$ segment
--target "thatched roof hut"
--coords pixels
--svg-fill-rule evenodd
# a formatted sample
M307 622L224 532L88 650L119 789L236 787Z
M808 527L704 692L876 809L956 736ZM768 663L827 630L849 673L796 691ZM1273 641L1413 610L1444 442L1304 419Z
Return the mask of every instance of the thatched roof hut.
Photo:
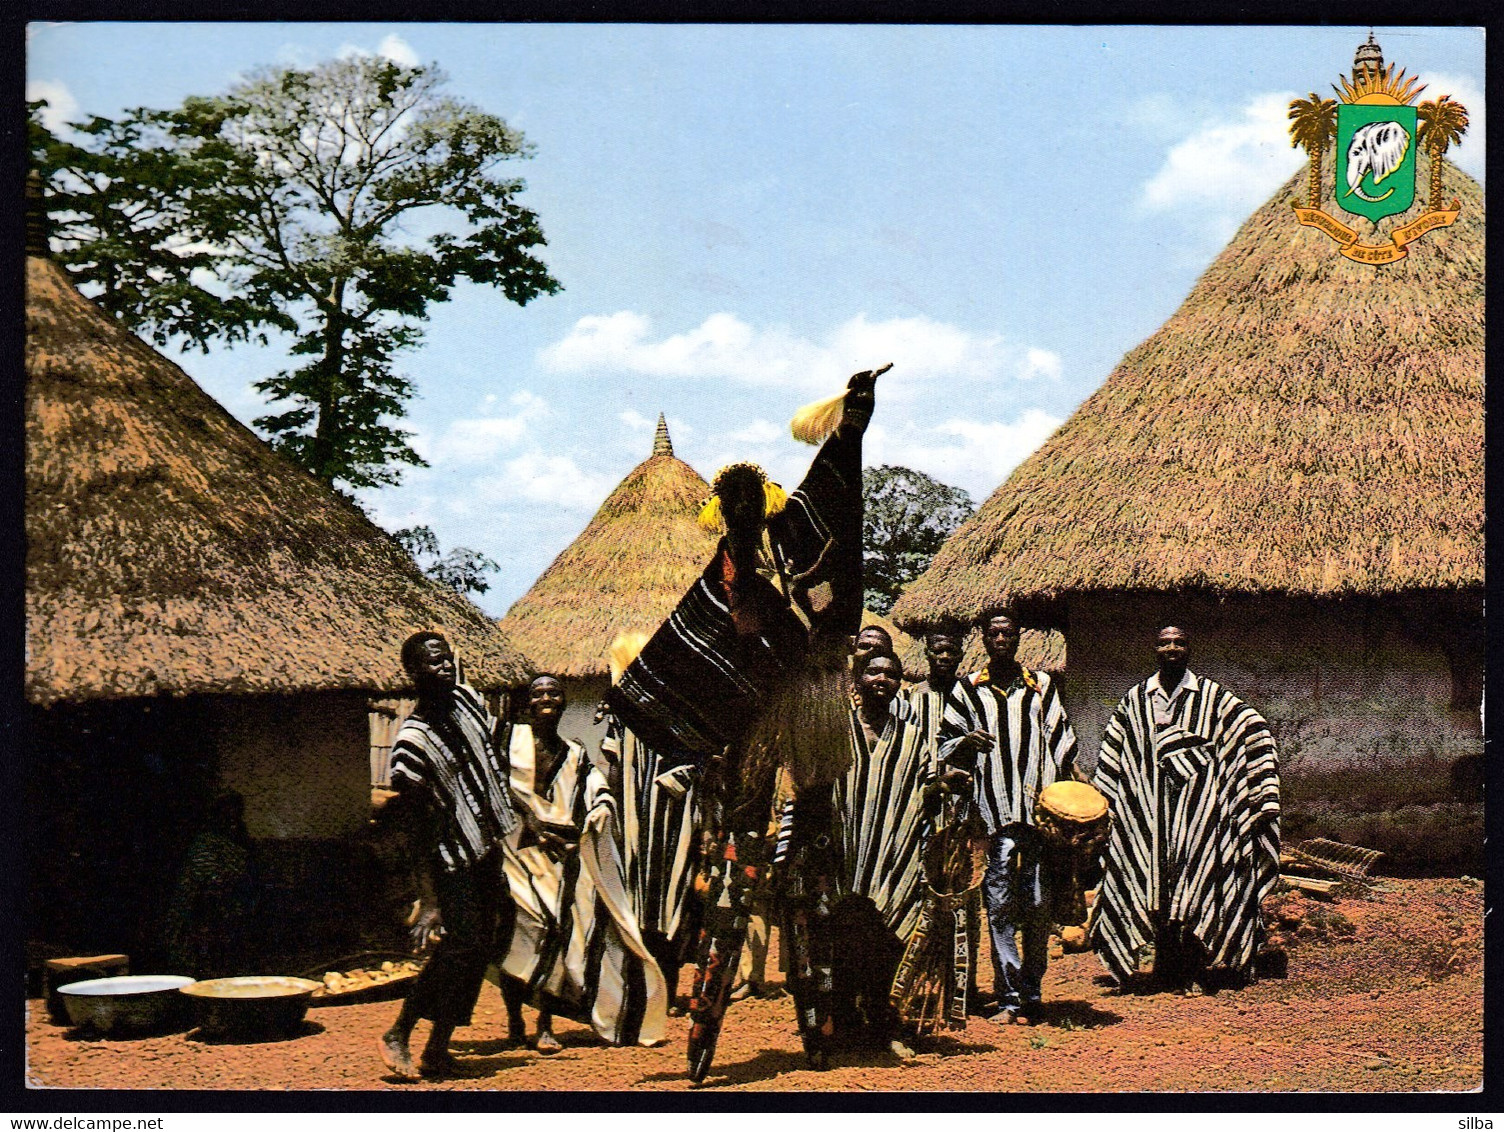
M1153 671L1152 633L1169 620L1191 632L1192 668L1227 685L1266 715L1281 747L1286 837L1325 836L1381 848L1396 869L1460 869L1481 862L1481 800L1463 796L1470 768L1481 764L1480 705L1484 651L1484 212L1481 186L1448 164L1444 187L1462 206L1455 225L1429 232L1398 262L1378 267L1347 261L1323 232L1298 224L1290 211L1307 180L1303 170L1248 219L1164 327L1126 356L1105 382L956 532L893 609L894 620L910 629L944 617L965 618L1012 599L1026 623L1063 629L1070 653L1065 701L1088 767L1117 698ZM1426 209L1418 194L1416 207L1359 236L1373 245ZM1417 178L1424 184L1430 161L1422 154Z
M585 528L510 608L500 624L540 669L568 678L593 680L609 676L608 649L619 632L654 632L701 573L718 545L717 536L704 530L697 522L698 511L710 493L708 482L675 455L664 418L660 415L652 452L625 477L602 504Z
M1273 593L1331 597L1482 587L1483 577L1484 216L1482 188L1449 164L1445 184L1463 208L1455 226L1430 232L1403 261L1379 268L1342 259L1327 235L1296 223L1290 210L1307 177L1299 172L1245 222L1165 326L1127 355L1100 388L955 533L895 606L894 618L907 627L944 616L973 617L988 605L1011 597L1038 623L1060 623L1063 595L1090 592L1197 590L1221 595ZM1425 209L1418 193L1416 206L1363 238L1372 244Z
M410 686L396 655L402 638L417 628L441 628L455 644L472 682L490 689L524 680L528 664L500 630L471 603L423 575L403 549L352 505L279 455L208 396L185 373L79 295L60 265L35 254L27 259L26 422L27 450L25 491L27 647L25 694L34 703L200 693L277 693L343 690L393 694Z

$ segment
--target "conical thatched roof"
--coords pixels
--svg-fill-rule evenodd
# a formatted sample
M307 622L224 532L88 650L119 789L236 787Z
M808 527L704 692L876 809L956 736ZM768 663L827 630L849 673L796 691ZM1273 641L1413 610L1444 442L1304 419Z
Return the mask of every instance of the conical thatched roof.
M481 688L500 688L526 677L526 661L480 609L422 574L398 545L349 503L274 452L198 387L186 374L81 297L57 263L37 255L27 259L26 524L27 697L34 702L187 693L259 693L346 689L388 694L410 687L397 657L401 641L416 628L441 628L454 642L471 681Z
M718 543L718 538L697 523L698 511L711 491L706 481L688 465L674 456L665 421L660 417L652 455L634 468L607 498L578 537L555 559L527 592L513 604L500 624L539 667L565 677L584 678L609 675L608 648L619 632L653 633L704 569Z
M1100 389L954 534L894 608L894 620L909 627L947 615L971 617L1000 599L1020 599L1026 619L1050 623L1053 600L1070 591L1196 589L1220 594L1269 592L1329 596L1480 587L1483 581L1484 214L1481 186L1449 164L1443 169L1446 198L1461 198L1457 224L1427 233L1400 262L1376 268L1347 261L1329 236L1297 223L1290 206L1307 182L1303 170L1248 219L1165 326L1126 356ZM1390 230L1424 212L1429 166L1424 158L1417 173L1417 204L1409 213L1382 222L1378 233L1354 218L1364 244L1382 243Z

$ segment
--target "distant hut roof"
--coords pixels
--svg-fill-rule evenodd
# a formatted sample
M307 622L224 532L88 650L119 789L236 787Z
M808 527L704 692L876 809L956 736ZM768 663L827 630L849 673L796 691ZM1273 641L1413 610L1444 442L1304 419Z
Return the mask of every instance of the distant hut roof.
M666 423L660 414L652 454L634 468L610 494L584 529L510 608L500 624L539 667L566 677L583 678L609 675L608 648L619 632L654 632L701 573L718 546L718 538L697 523L698 511L710 493L709 484L692 468L674 455Z
M1444 173L1447 196L1462 200L1457 223L1428 233L1403 260L1378 268L1347 261L1326 234L1295 222L1290 205L1307 180L1301 171L1248 219L1165 326L1126 356L1100 389L957 530L893 609L895 620L910 627L945 616L972 617L994 602L1011 598L1045 610L1066 592L1198 590L1220 594L1375 595L1404 591L1481 587L1484 575L1484 204L1481 186L1448 163ZM1421 160L1414 208L1362 236L1370 244L1423 211L1428 159Z
M27 259L26 428L26 696L33 702L197 693L262 693L346 689L388 694L410 687L397 654L403 638L418 628L440 628L454 643L472 684L500 688L526 678L528 663L476 606L422 574L402 548L351 504L273 451L168 361L79 294L61 267L41 255Z

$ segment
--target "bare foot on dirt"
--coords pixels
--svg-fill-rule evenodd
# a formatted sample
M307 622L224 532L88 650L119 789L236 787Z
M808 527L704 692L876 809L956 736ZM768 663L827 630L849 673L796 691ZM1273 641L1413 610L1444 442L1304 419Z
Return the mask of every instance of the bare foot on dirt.
M379 1038L377 1044L381 1060L393 1074L404 1079L415 1080L419 1078L419 1073L413 1062L406 1040L394 1034L386 1033Z
M541 1054L554 1054L563 1049L562 1045L551 1031L539 1032L535 1042L535 1049Z
M461 1075L460 1064L447 1049L440 1051L431 1051L425 1050L420 1059L419 1070L424 1078L438 1078L453 1077Z

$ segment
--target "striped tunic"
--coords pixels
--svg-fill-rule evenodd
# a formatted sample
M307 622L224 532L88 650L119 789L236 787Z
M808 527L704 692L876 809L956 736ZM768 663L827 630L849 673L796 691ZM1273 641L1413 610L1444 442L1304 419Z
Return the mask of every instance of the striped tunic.
M899 694L906 703L908 713L915 719L916 725L923 729L930 762L935 763L940 759L941 733L946 701L950 693L943 693L925 680L905 690ZM961 683L959 679L951 684L951 690L959 688Z
M476 691L463 683L455 686L449 712L430 716L411 715L400 728L393 742L390 769L391 788L400 794L415 790L424 792L436 819L437 856L445 872L475 864L520 824L506 787L507 769L505 758L498 756L494 740L495 722Z
M626 887L637 922L644 930L655 930L672 939L676 935L691 886L697 855L696 822L697 788L695 770L688 764L677 765L645 744L619 722L611 718L601 751L621 768L621 849ZM674 778L685 788L675 795Z
M510 784L519 806L526 806L546 828L578 843L578 849L556 862L535 844L526 844L523 828L508 838L503 861L516 912L514 934L502 964L487 974L498 983L502 972L525 983L534 1005L592 1026L602 1038L615 1044L656 1044L664 1038L668 1002L665 979L643 942L628 897L616 838L617 808L604 775L591 764L581 743L570 740L567 754L550 783L537 782L534 740L530 726L517 724L505 733L510 765Z
M1121 981L1136 970L1141 949L1153 942L1158 922L1179 922L1207 948L1211 964L1243 971L1251 964L1262 932L1260 905L1277 878L1279 854L1279 781L1277 747L1262 716L1213 681L1189 674L1170 706L1170 722L1155 725L1150 680L1135 686L1122 700L1105 731L1094 781L1110 803L1115 823L1104 857L1105 874L1096 906L1094 944L1107 969Z
M1037 793L1058 780L1071 777L1078 745L1056 687L1047 673L1020 668L1017 676L1003 689L992 687L986 670L957 680L947 701L941 723L941 758L950 760L965 733L980 730L993 736L995 742L978 756L974 773L976 809L989 836L1012 824L1032 824Z
M931 772L924 720L903 697L896 698L876 747L870 745L858 709L850 711L852 765L835 784L835 815L838 822L843 865L842 887L846 892L870 898L887 925L900 939L907 939L917 921L922 879L921 849L926 830L922 789Z

